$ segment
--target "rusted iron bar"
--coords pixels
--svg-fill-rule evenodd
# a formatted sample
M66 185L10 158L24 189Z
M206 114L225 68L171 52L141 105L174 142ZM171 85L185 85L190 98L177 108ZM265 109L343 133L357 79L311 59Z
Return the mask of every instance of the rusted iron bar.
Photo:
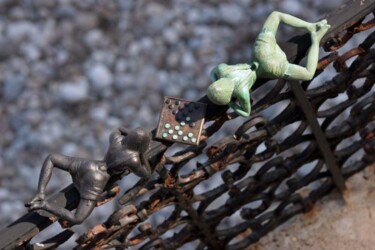
M333 181L336 187L340 193L343 193L346 188L345 185L345 181L341 173L336 161L334 154L333 154L325 135L320 126L314 111L311 105L308 100L306 95L300 83L296 81L289 81L289 86L294 93L296 100L303 112L316 139L316 141L324 158L326 164L328 168L332 175Z

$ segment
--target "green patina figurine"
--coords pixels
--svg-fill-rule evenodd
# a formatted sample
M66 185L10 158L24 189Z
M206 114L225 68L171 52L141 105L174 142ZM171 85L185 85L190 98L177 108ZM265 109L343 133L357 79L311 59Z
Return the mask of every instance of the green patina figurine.
M231 108L238 114L242 116L249 116L251 111L250 96L250 90L257 78L278 78L294 80L311 80L314 76L317 65L319 53L319 42L330 27L325 20L315 23L310 23L290 15L275 11L271 13L264 24L260 33L256 39L253 54L254 59L253 62L234 65L220 64L212 71L211 76L213 83L208 87L207 94L209 99L214 103L218 105L227 105ZM303 28L311 34L312 43L308 53L306 67L301 66L289 63L285 54L278 45L276 41L276 34L280 21L290 26L298 28Z

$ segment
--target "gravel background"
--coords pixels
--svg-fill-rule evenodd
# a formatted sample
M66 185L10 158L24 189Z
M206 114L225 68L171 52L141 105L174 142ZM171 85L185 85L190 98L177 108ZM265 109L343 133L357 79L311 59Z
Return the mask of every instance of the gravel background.
M105 153L110 130L123 125L133 128L141 126L151 130L156 126L163 96L170 95L195 100L203 95L209 83L209 71L220 62L233 63L249 61L251 53L251 43L267 15L273 10L288 12L310 21L315 21L341 4L341 0L324 1L320 0L272 0L262 1L248 0L224 1L170 0L166 1L124 0L113 1L75 0L52 1L48 0L0 0L0 201L0 226L5 226L26 212L23 204L31 198L36 191L40 168L49 151L74 156L101 159ZM48 189L52 193L69 184L69 176L56 171ZM110 212L104 208L95 212L81 230L104 219ZM291 30L284 30L282 37L287 38Z

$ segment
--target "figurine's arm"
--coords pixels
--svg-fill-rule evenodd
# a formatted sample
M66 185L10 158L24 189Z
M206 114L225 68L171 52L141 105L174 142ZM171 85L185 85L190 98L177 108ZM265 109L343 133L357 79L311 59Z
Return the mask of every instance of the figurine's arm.
M141 163L144 167L146 170L146 174L147 176L145 177L149 177L152 173L151 167L149 163L149 161L145 154L144 153L140 155L141 159Z
M250 115L251 111L250 95L249 90L245 88L235 97L237 100L239 104L239 105L236 103L232 101L228 104L229 107L233 109L236 113L242 116L246 117Z
M128 129L124 127L121 127L116 129L111 132L109 140L111 144L112 143L116 141L122 140L122 139L124 135L126 136L129 132L129 130Z
M146 178L150 177L152 173L151 168L148 161L144 155L142 154L140 154L139 158L137 157L132 158L127 164L129 168L133 173L142 178Z
M42 209L47 211L55 215L60 219L68 221L70 226L77 224L81 224L91 213L95 207L97 203L96 201L88 200L84 199L80 199L79 205L75 211L75 212L70 211L63 207L56 206L55 204L44 201L41 202L32 206L32 210L38 209Z
M210 80L214 82L223 77L226 77L226 75L232 72L242 70L247 70L251 68L251 65L244 63L233 65L222 64L224 63L220 64L213 69L210 74Z
M129 129L128 129L124 127L119 127L118 130L124 135L128 135L129 133Z
M215 68L211 70L210 75L210 80L213 82L217 81L220 77L219 78L218 67L217 65Z

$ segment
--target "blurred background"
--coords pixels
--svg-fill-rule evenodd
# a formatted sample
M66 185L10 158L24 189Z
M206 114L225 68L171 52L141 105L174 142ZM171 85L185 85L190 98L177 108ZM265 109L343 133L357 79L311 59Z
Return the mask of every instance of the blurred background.
M0 0L0 198L0 227L5 226L27 212L24 205L36 192L40 169L45 157L51 152L87 158L100 159L104 156L108 143L108 136L112 129L121 126L132 128L140 126L150 130L156 127L164 95L176 96L195 101L203 96L209 83L209 73L213 67L222 62L230 64L249 61L251 57L251 45L267 15L274 10L290 13L308 21L316 21L341 5L344 0L267 0L263 1L247 0L202 1L194 0L185 1L173 0L158 1L132 0L107 1L103 0ZM96 210L86 223L76 230L83 231L107 218L116 204L110 204ZM52 194L71 183L69 175L56 170L47 189ZM286 40L292 36L291 30L283 29L280 38ZM133 183L131 179L123 179L123 183Z

